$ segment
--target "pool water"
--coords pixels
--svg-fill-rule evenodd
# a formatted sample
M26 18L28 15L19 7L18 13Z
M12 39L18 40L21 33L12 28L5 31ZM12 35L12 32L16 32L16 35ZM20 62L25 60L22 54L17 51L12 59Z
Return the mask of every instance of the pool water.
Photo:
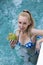
M16 47L15 49L13 49L10 47L10 42L7 39L8 34L11 32L13 33L15 33L16 30L18 26L18 24L17 24L18 14L25 9L29 10L31 13L35 21L35 26L37 29L43 29L43 0L0 0L0 65L20 65L21 64L21 65L30 65L30 64L24 62L24 60L23 60L24 59L19 56L20 53L22 52L19 53L18 49L19 49L19 47ZM32 64L31 65L32 65Z

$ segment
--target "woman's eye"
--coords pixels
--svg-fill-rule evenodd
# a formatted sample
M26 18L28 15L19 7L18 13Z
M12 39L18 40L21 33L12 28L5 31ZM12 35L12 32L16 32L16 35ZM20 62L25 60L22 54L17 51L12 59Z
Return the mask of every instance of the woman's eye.
M24 24L26 24L25 22Z
M21 22L18 23L21 24Z

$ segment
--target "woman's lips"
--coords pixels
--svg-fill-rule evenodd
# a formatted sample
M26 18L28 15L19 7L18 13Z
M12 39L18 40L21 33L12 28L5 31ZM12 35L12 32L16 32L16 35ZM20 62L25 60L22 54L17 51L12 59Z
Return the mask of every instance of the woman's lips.
M19 28L22 30L24 30L24 28Z

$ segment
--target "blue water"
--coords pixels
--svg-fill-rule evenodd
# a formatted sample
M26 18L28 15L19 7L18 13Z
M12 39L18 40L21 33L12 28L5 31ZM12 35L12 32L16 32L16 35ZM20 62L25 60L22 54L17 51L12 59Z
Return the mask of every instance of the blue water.
M17 52L19 48L20 47L13 49L11 49L9 41L7 39L8 34L11 32L15 33L16 30L18 26L17 23L18 15L22 10L27 9L30 11L35 21L35 27L39 29L43 29L43 0L0 0L0 65L21 65L19 64L23 65L23 63L24 63L22 58L20 57L19 56L18 52ZM26 65L28 65L27 63ZM21 61L21 59L22 59L22 60ZM22 62L22 63L21 64L21 62Z

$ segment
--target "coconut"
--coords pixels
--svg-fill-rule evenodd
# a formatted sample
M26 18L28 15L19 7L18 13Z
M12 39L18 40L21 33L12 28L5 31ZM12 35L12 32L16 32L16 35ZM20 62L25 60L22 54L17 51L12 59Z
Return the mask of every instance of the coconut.
M16 34L10 33L9 34L7 38L9 40L17 40L17 38Z

